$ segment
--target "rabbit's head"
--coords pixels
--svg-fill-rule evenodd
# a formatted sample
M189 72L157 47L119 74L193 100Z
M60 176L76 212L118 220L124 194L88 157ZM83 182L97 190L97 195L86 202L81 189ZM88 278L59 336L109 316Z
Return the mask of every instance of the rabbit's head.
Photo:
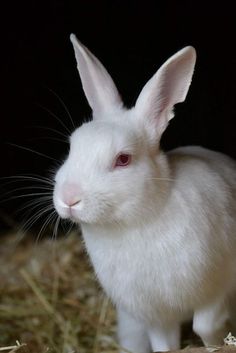
M186 47L167 60L143 88L133 108L127 110L123 104L114 82L104 67L92 53L77 40L75 36L71 35L79 71L84 91L93 112L93 121L84 124L73 132L70 138L70 151L68 157L55 175L54 204L59 215L63 218L68 218L76 222L93 223L101 224L114 222L121 223L129 223L138 221L146 215L156 212L166 194L169 174L168 165L165 155L158 149L161 136L173 115L173 108L175 104L184 101L191 81L196 57L194 48Z

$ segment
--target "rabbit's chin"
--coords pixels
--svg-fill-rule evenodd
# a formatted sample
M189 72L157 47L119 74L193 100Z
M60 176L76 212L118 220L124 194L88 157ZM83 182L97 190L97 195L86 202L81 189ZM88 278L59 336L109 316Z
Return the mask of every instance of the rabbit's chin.
M101 223L103 220L104 222L106 218L104 215L103 217L97 213L95 213L88 209L89 210L84 210L82 205L81 204L81 209L75 206L70 207L61 205L56 201L54 201L54 205L57 212L59 216L63 219L67 219L75 223L90 223L88 224Z

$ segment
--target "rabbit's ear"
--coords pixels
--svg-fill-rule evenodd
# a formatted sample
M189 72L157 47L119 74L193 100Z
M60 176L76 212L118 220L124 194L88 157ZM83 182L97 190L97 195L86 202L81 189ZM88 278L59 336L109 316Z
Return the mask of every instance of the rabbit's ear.
M138 98L135 106L135 110L138 116L138 119L143 121L145 127L148 131L148 133L153 142L158 140L166 128L169 120L173 117L173 108L175 104L182 102L185 100L192 78L196 57L195 49L189 45L178 52L166 61L152 78L147 83L142 90Z
M74 34L71 34L70 39L73 45L77 62L78 70L81 78L83 89L88 101L90 106L94 113L95 118L104 113L111 112L122 106L122 102L120 96L116 87L111 77L107 71L101 63L83 44L79 42Z

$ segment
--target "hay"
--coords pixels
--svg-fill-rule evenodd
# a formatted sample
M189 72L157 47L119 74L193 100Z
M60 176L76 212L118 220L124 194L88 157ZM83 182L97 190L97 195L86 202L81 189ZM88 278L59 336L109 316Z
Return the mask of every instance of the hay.
M36 244L33 236L29 236L18 243L18 234L9 234L1 238L0 255L0 352L15 353L114 353L120 351L115 337L116 325L115 312L110 302L104 295L98 285L84 249L82 239L76 232L72 232L68 237L61 237L56 241L46 238ZM188 325L184 329L183 347L202 343L192 334Z
M115 338L115 316L114 311L109 301L102 293L98 286L84 251L81 239L76 233L72 233L69 237L61 238L56 241L46 239L36 244L32 238L25 239L15 248L16 235L9 235L1 239L0 262L1 275L0 280L0 346L2 350L14 352L18 349L18 352L49 353L80 353L117 352L118 347ZM12 345L17 340L25 344Z

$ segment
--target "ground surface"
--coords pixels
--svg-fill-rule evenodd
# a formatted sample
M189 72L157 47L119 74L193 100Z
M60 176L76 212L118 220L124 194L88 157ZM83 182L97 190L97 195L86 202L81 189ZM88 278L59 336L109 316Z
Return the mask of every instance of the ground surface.
M25 352L40 353L48 352L53 353L114 352L118 349L114 338L115 326L115 317L113 308L98 287L83 248L81 238L75 234L54 241L46 239L36 243L31 236L17 244L17 237L14 233L1 238L0 249L0 347L11 346L17 341L28 344L24 348Z
M6 350L11 352L16 351L28 353L105 353L118 352L119 348L115 336L116 325L114 309L108 299L104 296L95 279L80 237L77 233L72 233L68 236L62 237L55 241L47 238L37 243L31 235L18 242L19 235L13 233L1 237L0 250L0 351L3 351L4 347L26 344L27 345ZM202 344L190 333L189 326L184 329L183 340L183 347Z

